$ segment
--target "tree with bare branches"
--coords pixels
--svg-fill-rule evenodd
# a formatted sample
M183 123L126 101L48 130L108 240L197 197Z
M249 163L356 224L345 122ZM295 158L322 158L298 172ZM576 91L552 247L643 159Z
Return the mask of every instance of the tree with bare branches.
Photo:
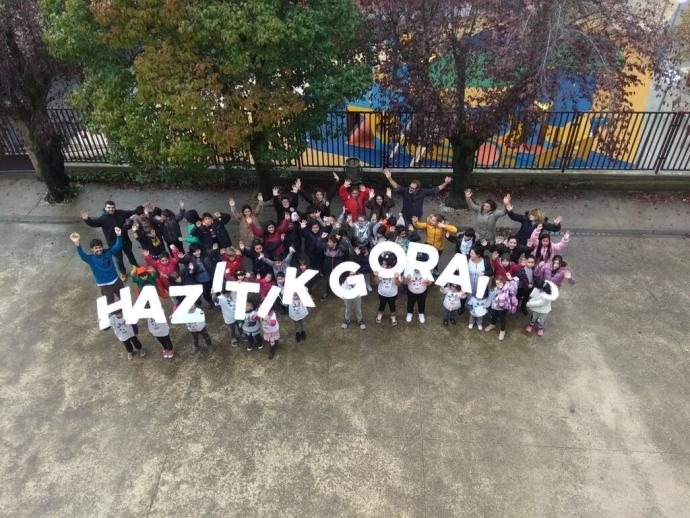
M43 23L36 0L0 0L0 115L8 118L20 133L27 153L36 171L48 187L49 197L58 202L62 201L70 192L69 179L65 171L60 137L52 128L47 111L53 83L63 78L70 70L50 55L43 39Z
M518 112L525 129L523 137L529 138L529 129L542 113L543 107L555 99L562 81L567 80L583 86L568 93L574 111L581 96L591 96L596 88L607 110L629 110L626 92L641 81L641 77L652 72L663 73L661 51L668 31L663 11L667 0L655 2L623 2L619 0L467 0L459 2L452 0L373 0L359 4L376 28L375 46L378 57L375 76L389 96L388 103L392 109L414 110L415 117L406 131L407 138L423 143L436 142L446 137L452 146L454 175L452 204L463 205L462 190L466 188L476 152L481 144Z

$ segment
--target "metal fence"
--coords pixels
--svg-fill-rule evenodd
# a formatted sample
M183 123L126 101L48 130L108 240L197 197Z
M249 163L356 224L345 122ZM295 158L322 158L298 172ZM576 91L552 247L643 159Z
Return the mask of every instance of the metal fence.
M690 112L545 112L540 120L528 122L515 115L492 137L482 144L474 157L475 169L522 170L557 170L690 171ZM429 141L412 140L406 133L413 121L413 113L389 113L355 110L330 111L324 122L315 132L307 134L307 149L292 161L280 164L303 168L316 167L342 167L347 157L357 157L365 166L377 168L423 169L452 168L452 149L447 139L440 138ZM53 109L48 112L54 128L63 138L63 153L67 162L107 163L109 159L108 143L104 136L87 131L76 111L69 109ZM7 120L0 119L0 155L24 155L24 149L16 131ZM213 162L218 165L249 161L247 153L223 153Z

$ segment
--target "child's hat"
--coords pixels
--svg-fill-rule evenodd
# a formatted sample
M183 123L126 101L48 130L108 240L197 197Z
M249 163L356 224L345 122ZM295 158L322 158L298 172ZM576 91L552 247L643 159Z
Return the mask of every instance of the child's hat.
M149 273L148 268L144 266L140 266L136 268L135 272L137 276L141 276Z

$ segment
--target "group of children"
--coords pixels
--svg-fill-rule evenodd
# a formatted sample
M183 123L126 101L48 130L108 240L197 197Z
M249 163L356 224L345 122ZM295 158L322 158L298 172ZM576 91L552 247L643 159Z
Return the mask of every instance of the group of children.
M571 240L567 231L559 242L552 242L550 232L560 231L560 217L550 223L540 208L522 214L513 212L511 195L505 195L501 209L490 199L476 206L471 189L465 192L469 208L476 213L473 227L460 230L439 213L423 217L423 198L441 192L451 180L431 189L422 189L419 180L404 188L395 182L388 170L383 171L392 187L380 192L347 179L341 183L335 173L333 187L306 192L298 179L285 194L275 187L271 196L276 219L257 223L265 204L260 193L254 206L244 205L238 210L233 197L228 200L229 212L199 213L180 202L178 211L161 210L149 202L131 211L116 210L114 201L107 201L103 213L95 219L82 210L82 217L89 226L102 227L110 248L105 250L100 240L91 241L91 255L81 250L78 233L71 236L82 259L89 264L100 291L112 302L127 278L138 288L154 285L161 298L170 298L169 290L172 285L201 284L207 308L219 308L232 346L245 342L246 350L269 348L268 357L273 359L281 337L278 314L285 315L293 322L296 343L307 339L304 323L310 312L297 295L286 301L282 296L287 267L318 270L325 282L319 293L322 301L332 295L328 280L333 269L346 260L358 263L360 270L344 274L339 283L343 290L354 289L357 275L363 274L368 293L376 287L379 303L375 322L381 325L387 312L391 325L397 326L396 301L401 294L406 294L406 322L411 323L416 311L420 325L426 323L426 298L434 281L417 270L404 276L380 277L369 266L369 252L378 242L393 241L407 251L410 242L423 242L443 253L446 242L452 243L455 252L466 256L471 284L469 293L452 283L442 287L442 325L457 325L456 317L468 311L468 328L489 331L499 327L499 341L505 338L508 315L520 311L530 317L524 330L543 336L544 326L563 281L575 282L562 253ZM224 289L218 294L211 289L216 264L226 262L225 280L260 284L258 297L249 296L242 320L236 320L236 292ZM118 311L110 316L110 325L130 357L146 354L137 337L137 326L126 324ZM344 301L343 330L353 324L366 330L361 296ZM148 330L162 345L165 359L175 356L169 326L149 319ZM193 338L192 353L198 352L200 336L210 351L214 345L205 323L186 324ZM496 237L496 222L505 215L520 224L520 230L504 238ZM282 293L265 319L258 316L257 308L275 285ZM133 256L127 234L129 229L142 248L145 266L140 266ZM225 225L232 220L239 222L239 240L236 248ZM379 260L383 269L395 267L395 255L383 254ZM131 272L125 272L122 254L127 239ZM393 191L402 198L401 212L393 213ZM331 202L338 194L343 210L337 211ZM306 285L312 294L316 292L316 277ZM196 312L203 316L202 301L197 301ZM180 302L172 297L173 309Z

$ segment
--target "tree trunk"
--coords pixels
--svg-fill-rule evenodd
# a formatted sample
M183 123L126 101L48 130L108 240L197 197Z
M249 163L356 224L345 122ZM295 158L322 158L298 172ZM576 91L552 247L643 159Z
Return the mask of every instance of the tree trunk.
M466 135L456 135L450 139L453 155L453 180L446 204L455 208L468 208L464 194L464 190L469 187L469 177L473 170L474 160L475 154L478 148L477 140L471 136Z
M257 179L259 191L268 199L271 197L273 164L268 157L268 142L265 136L260 132L254 134L250 140L250 150L254 163Z
M25 149L38 176L44 181L48 189L51 201L62 202L68 197L71 191L68 177L65 171L64 160L62 153L60 136L53 131L47 118L38 118L30 122L14 119L12 121L22 137Z

